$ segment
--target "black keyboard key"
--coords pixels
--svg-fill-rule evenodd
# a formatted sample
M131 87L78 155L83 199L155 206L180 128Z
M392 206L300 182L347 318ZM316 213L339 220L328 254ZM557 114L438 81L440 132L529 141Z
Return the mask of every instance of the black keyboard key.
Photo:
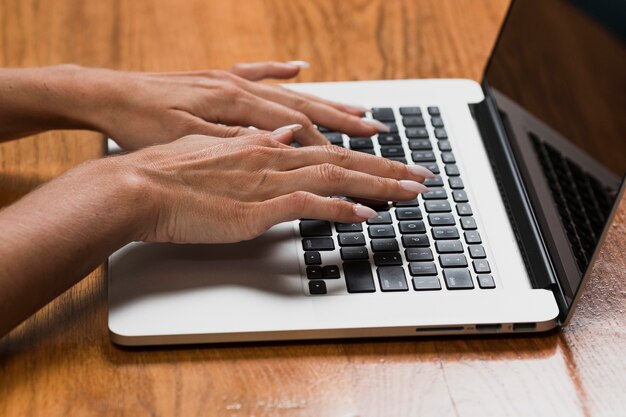
M404 149L400 146L382 146L380 152L381 150L381 155L384 157L400 157L404 156Z
M400 113L402 116L421 115L422 113L420 107L412 106L414 107L400 107Z
M431 151L412 151L411 155L413 162L417 163L426 162L434 162L436 161L435 154Z
M477 259L472 261L474 270L477 274L486 273L491 273L491 271L489 263L486 259Z
M445 128L441 127L439 128L435 128L435 137L438 139L447 139L448 137Z
M414 276L433 275L437 275L437 270L434 262L409 262L409 270L411 275Z
M346 281L347 289L349 293L356 293L375 292L375 288L370 263L367 261L355 261L351 262L347 262L343 263L344 274Z
M457 176L453 177L449 177L448 181L450 188L454 190L458 189L462 189L464 188L464 184L461 178ZM446 168L448 167L450 166L446 166Z
M327 265L322 267L322 272L324 280L325 279L336 279L340 278L339 266L335 265Z
M391 224L392 222L391 214L387 211L382 211L384 212L378 212L377 216L369 219L367 220L367 224L373 225L376 224Z
M398 128L395 122L384 122L383 124L387 126L389 130L390 133L396 133L398 132Z
M372 155L376 155L376 154L374 150L375 149L371 149L366 148L362 149L353 149L354 151L359 152L360 152Z
M403 117L402 122L405 127L423 127L425 126L425 122L422 116L416 116L407 116Z
M363 226L359 223L349 223L351 224L343 223L335 223L335 228L338 233L343 232L358 232L363 230L362 227Z
M430 247L430 242L428 236L425 234L420 234L416 235L402 235L402 241L404 248L417 247Z
M369 259L369 254L367 248L363 246L356 247L344 247L340 249L341 257L344 260L364 260Z
M353 137L355 138L350 138L349 143L349 145L350 149L354 150L367 149L372 149L373 147L373 143L371 138L367 137Z
M479 287L483 289L492 289L496 287L495 282L492 276L493 275L477 275L477 279Z
M467 267L468 265L465 255L461 254L447 254L439 256L439 261L442 268L451 267Z
M457 165L453 164L446 164L444 168L446 172L446 173L449 177L458 176L460 175L460 173Z
M374 239L370 241L371 247L374 252L394 252L399 250L399 246L396 239Z
M467 217L461 217L460 220L462 229L467 230L473 230L477 229L477 226L474 218L473 217L469 217L465 216Z
M324 281L318 280L314 280L316 281L309 281L309 290L310 294L315 295L327 294L327 289L326 284Z
M395 121L395 118L394 113L392 108L372 108L371 110L373 118L382 122Z
M456 210L458 215L461 216L472 216L473 212L469 203L460 203L456 205Z
M331 144L338 145L343 145L343 138L341 133L337 132L328 132L324 133L324 135L329 141Z
M426 231L423 221L419 220L408 220L404 221L399 221L399 227L400 233L404 234L421 233L425 233Z
M460 203L464 202L468 202L468 200L467 193L463 190L454 190L452 193L453 198L455 202L459 202Z
M409 139L409 149L417 151L418 150L432 150L432 146L430 140L428 139Z
M433 117L431 117L431 122L432 126L436 128L440 128L444 127L444 124L442 119L440 118L442 117L435 116Z
M408 261L432 261L434 260L432 252L430 248L424 247L419 248L407 248L405 251L405 255Z
M442 161L446 164L455 164L456 162L456 160L454 154L451 152L442 152L441 157L442 157Z
M469 244L478 244L482 243L481 237L478 231L465 231L464 234L466 243Z
M305 252L304 257L306 266L307 265L319 265L322 263L321 260L321 256L319 252L313 251L308 251L310 252Z
M436 106L429 106L427 109L429 114L432 116L440 116L440 111L438 107Z
M440 151L445 152L451 151L452 149L449 140L439 140L437 144L438 147Z
M426 212L431 213L451 212L451 208L449 202L447 201L439 201L435 200L437 201L427 201L425 202L425 206Z
M299 225L301 237L327 236L331 236L332 234L331 226L329 222L320 220L301 220Z
M434 174L439 174L440 172L439 166L435 163L423 163L418 165L423 166L433 173Z
M441 240L435 242L437 253L463 253L463 246L460 240Z
M454 216L450 213L442 213L438 214L429 214L428 217L429 224L432 226L446 226L455 225L455 221Z
M405 164L407 164L407 161L405 157L388 157L388 159L394 161L399 162Z
M466 269L460 269L455 268L451 269L444 269L443 271L444 279L446 283L446 287L450 290L473 289L474 287L469 271Z
M321 266L307 266L306 269L307 277L310 279L318 279L322 278L323 274L323 271Z
M368 233L370 238L386 238L395 237L395 233L394 229L392 225L377 225L373 226L368 226Z
M342 246L362 246L366 244L364 233L341 233L338 235L339 245Z
M430 191L422 194L422 198L425 200L444 200L448 198L448 196L444 188L430 188Z
M445 227L433 227L431 230L434 240L442 240L459 239L459 234L457 228L452 226Z
M325 238L308 238L302 239L302 246L305 251L323 251L334 250L335 248L333 239L330 236Z
M429 136L427 129L423 127L412 127L410 128L406 128L405 133L408 139L409 138L428 138Z
M398 265L402 265L402 258L400 253L394 252L381 252L374 254L374 261L375 265L380 266Z
M384 133L379 133L378 136L378 142L381 146L390 145L400 145L401 143L401 139L399 135L398 134Z
M382 291L386 292L395 291L408 291L408 288L405 276L404 269L398 266L385 266L377 268L377 272L380 286Z
M439 279L435 276L417 276L412 278L413 286L416 291L424 291L441 290L441 285Z
M433 178L426 178L423 183L425 186L430 187L442 187L443 185L443 180L441 176L438 175Z
M395 213L397 220L422 220L422 214L420 209L416 207L415 208L411 207L397 207Z
M417 198L415 199L406 201L396 202L395 201L394 206L399 207L415 207L419 206L419 203Z
M479 245L475 244L477 245L469 245L468 248L470 256L470 257L475 259L478 258L485 258L486 256L485 250L484 250L483 246Z

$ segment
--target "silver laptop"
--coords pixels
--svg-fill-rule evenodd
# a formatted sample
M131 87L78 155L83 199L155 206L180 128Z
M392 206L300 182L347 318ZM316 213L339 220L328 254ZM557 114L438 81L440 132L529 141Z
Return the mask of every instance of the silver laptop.
M342 102L363 104L373 110L366 115L388 124L392 132L371 137L351 137L319 127L332 144L412 164L422 164L438 175L426 182L431 191L412 201L380 204L377 217L363 224L339 224L311 219L279 224L255 240L230 245L188 245L131 243L111 256L109 264L109 327L112 340L120 345L144 345L336 338L542 332L568 323L624 188L621 184L626 170L626 89L625 8L620 2L556 1L542 2L514 1L480 84L470 80L442 79L292 84L287 87Z

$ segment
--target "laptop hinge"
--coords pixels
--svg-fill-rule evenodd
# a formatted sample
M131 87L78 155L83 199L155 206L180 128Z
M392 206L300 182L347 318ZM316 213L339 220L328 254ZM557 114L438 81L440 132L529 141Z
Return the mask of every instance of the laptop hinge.
M509 143L496 106L488 93L488 87L483 83L486 98L482 102L468 105L477 123L483 141L512 226L533 288L549 289L554 292L562 317L568 309L567 303L548 254L546 246L533 211L512 150Z

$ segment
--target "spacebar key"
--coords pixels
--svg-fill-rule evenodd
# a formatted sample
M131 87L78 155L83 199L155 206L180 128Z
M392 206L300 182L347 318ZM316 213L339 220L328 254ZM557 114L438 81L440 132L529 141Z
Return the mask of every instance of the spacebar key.
M375 292L375 288L371 266L369 261L355 262L347 262L343 263L343 267L346 281L347 289L349 293L356 293Z

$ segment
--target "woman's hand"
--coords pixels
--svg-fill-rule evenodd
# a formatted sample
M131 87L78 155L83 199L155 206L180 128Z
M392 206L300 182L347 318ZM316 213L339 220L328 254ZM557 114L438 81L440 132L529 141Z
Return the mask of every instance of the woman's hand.
M85 108L81 117L91 126L115 139L125 149L136 149L155 144L169 142L186 135L195 134L222 137L238 136L251 133L249 126L270 131L287 124L301 124L304 128L296 134L296 140L304 145L324 145L328 141L315 129L314 123L355 136L370 136L381 130L386 130L386 126L374 120L365 120L360 117L366 109L332 102L320 98L291 91L280 86L260 83L255 81L267 78L291 78L299 73L300 67L294 64L269 62L265 63L237 65L229 71L216 70L178 73L138 73L96 69L76 68L75 81L85 92L77 95L88 97L92 100Z
M125 171L133 184L137 184L150 209L137 240L184 243L229 243L254 238L275 224L300 218L326 219L341 222L360 222L377 214L373 209L328 196L345 195L372 200L399 201L414 199L418 193L428 190L420 182L433 174L421 166L412 166L330 145L298 148L286 146L293 134L291 130L272 135L259 133L230 139L217 138L195 135L186 137L169 144L151 147L134 153L113 158Z

